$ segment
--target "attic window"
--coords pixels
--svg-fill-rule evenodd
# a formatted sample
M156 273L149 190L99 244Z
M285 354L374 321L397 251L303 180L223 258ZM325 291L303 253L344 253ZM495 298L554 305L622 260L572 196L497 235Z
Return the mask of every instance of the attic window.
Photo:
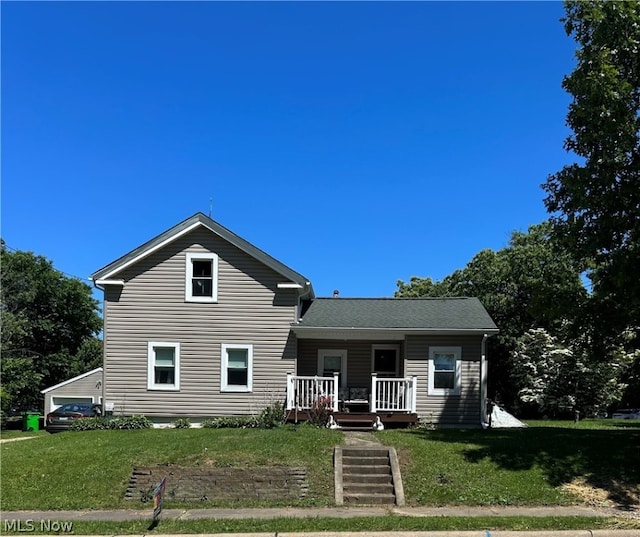
M186 267L185 300L188 302L217 302L217 288L218 256L212 253L188 253L186 256Z

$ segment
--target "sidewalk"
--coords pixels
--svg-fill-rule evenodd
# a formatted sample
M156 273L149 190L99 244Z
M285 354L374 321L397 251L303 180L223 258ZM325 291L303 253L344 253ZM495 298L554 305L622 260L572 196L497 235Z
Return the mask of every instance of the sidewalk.
M188 520L215 519L255 519L296 518L340 518L379 517L392 514L398 516L421 517L517 517L525 516L538 517L598 517L625 516L623 511L617 515L611 511L579 506L555 507L427 507L364 506L360 507L319 507L245 508L163 509L161 517L165 519ZM53 519L57 520L110 521L131 521L152 518L152 508L142 510L126 509L106 510L20 511L2 512L2 519L29 520L43 520Z

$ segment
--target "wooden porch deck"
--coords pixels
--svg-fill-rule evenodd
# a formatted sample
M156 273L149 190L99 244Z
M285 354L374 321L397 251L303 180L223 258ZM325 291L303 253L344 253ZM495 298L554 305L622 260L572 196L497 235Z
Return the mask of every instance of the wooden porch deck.
M418 422L418 417L416 413L389 412L346 412L336 411L330 413L333 417L336 423L343 429L363 429L372 430L373 424L378 416L385 428L405 428L414 425ZM300 423L310 420L310 413L305 410L289 410L287 413L287 423Z

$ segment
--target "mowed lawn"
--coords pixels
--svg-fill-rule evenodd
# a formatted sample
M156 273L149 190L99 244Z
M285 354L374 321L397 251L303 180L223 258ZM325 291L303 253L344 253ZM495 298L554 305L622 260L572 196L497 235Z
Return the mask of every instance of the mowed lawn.
M637 502L640 497L640 466L637 461L640 438L640 423L601 421L579 423L535 423L526 430L389 430L375 434L382 444L396 447L400 457L407 502L414 505L557 505L580 502L580 498L570 493L586 489L597 490L619 504ZM309 492L306 498L286 505L332 505L334 501L333 480L333 447L345 442L343 432L303 426L271 430L235 429L179 429L128 431L95 431L38 436L31 440L1 444L1 475L0 488L3 510L42 509L145 508L139 501L125 501L124 494L134 466L165 465L231 467L275 466L303 466L307 470ZM189 505L166 502L167 507L185 507L229 505L209 502ZM270 503L243 502L235 505L279 505L276 501Z

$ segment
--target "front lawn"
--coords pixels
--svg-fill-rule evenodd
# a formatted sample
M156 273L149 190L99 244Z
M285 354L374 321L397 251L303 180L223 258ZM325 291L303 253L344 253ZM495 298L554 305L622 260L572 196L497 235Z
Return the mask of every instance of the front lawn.
M387 430L376 434L382 443L396 447L401 461L405 493L409 505L559 505L579 502L575 493L590 489L605 493L605 498L620 504L636 503L640 495L640 467L637 463L637 450L640 443L640 424L619 424L604 420L596 425L567 423L552 427L536 423L527 430ZM69 432L52 435L42 435L28 441L3 443L1 447L2 475L0 486L3 510L54 509L137 508L149 506L123 499L133 466L160 465L238 467L285 465L306 467L309 485L308 497L291 505L330 505L334 504L333 477L333 447L345 441L342 432L301 426L269 430L243 429L203 429ZM167 501L165 507L225 506L221 503L205 502L193 505ZM247 501L242 506L260 505ZM285 502L272 502L267 505L281 505Z
M401 462L405 494L411 503L422 505L556 505L572 503L583 500L600 505L637 505L640 500L640 465L636 463L640 441L640 423L594 420L579 422L531 422L529 429L522 429L407 431L385 431L379 435L382 442L396 447Z

